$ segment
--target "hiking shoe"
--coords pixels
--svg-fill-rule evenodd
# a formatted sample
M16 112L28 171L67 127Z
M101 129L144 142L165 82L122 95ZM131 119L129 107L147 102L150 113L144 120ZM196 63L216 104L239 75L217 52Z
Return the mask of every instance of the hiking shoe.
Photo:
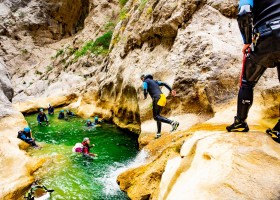
M239 118L235 116L234 119L234 123L231 125L226 127L227 131L230 132L248 132L249 130L248 124L244 121L240 120Z
M175 121L174 121L171 123L172 129L170 132L171 132L175 131L178 127L179 126L179 122Z
M157 139L161 137L161 133L157 133L155 139Z
M272 129L268 128L266 131L266 133L275 138L278 137L276 138L280 138L280 132L278 131L276 131Z

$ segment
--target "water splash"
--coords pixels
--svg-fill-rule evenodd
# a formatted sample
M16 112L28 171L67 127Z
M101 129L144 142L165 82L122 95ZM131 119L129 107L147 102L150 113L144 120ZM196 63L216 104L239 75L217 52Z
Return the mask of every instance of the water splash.
M101 178L98 178L98 181L104 186L103 188L103 192L106 196L107 197L111 197L121 192L121 191L116 181L117 181L118 174L119 175L123 172L131 168L135 168L140 166L146 163L147 162L148 152L142 149L137 155L135 158L131 160L126 163L123 163L115 162L105 170L105 176Z

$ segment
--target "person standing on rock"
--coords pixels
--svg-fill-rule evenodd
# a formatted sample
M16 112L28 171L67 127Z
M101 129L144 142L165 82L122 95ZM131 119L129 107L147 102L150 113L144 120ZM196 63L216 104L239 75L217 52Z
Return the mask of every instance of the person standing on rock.
M48 121L49 122L47 117L42 108L41 108L39 113L37 117L38 124L42 126L42 123L45 122L46 122L47 126L48 125Z
M239 0L239 11L237 19L240 31L243 38L244 44L242 51L244 55L243 66L241 77L241 85L239 90L237 108L237 116L234 117L234 123L231 125L226 127L227 131L237 131L248 132L249 128L246 122L249 110L253 102L253 91L254 87L267 68L273 68L277 66L279 82L280 80L280 0Z
M171 87L165 83L160 81L157 81L153 80L153 76L151 75L141 75L141 79L143 82L144 95L144 99L146 99L148 94L149 93L153 101L153 115L154 119L157 123L157 131L156 138L162 137L161 136L161 122L171 124L172 128L171 132L176 130L179 126L179 122L171 120L161 116L160 114L162 110L166 103L166 99L165 95L161 92L160 86L165 86L171 93L174 97L176 95L176 91L171 89Z

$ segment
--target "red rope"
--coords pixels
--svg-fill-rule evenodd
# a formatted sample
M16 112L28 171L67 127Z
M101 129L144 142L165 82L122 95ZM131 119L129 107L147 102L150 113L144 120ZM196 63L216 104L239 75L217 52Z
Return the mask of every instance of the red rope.
M240 88L242 85L242 80L244 73L246 59L251 50L249 47L246 51L247 52L243 54L242 67L242 68L240 76Z

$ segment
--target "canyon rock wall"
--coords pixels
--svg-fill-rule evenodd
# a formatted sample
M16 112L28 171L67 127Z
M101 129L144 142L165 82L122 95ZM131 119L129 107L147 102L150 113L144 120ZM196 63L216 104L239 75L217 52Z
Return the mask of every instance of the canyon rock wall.
M11 77L11 84L7 80L6 71L0 70L5 80L1 81L0 100L5 107L0 110L3 116L11 116L13 111L9 102L14 92L14 107L23 112L34 112L41 107L46 107L48 103L58 106L68 105L84 118L98 115L112 121L120 127L140 134L141 123L152 118L150 99L143 101L140 74L153 74L154 78L167 82L178 92L176 97L169 96L163 115L172 116L190 114L188 118L180 123L188 123L192 115L196 116L187 128L213 117L218 120L212 123L220 125L210 127L214 130L224 130L225 124L231 123L236 110L232 111L232 102L236 99L242 59L241 49L242 41L235 18L237 11L237 0L222 1L218 0L148 0L129 0L122 7L117 0L53 1L15 0L9 1L5 0L0 2L0 55L7 67ZM119 177L120 187L133 199L173 199L184 185L171 182L176 179L185 181L184 176L178 168L170 169L169 159L175 159L174 163L178 166L193 155L179 158L181 146L194 131L184 131L174 135L169 135L154 143L150 129L145 129L147 137L140 136L140 143L151 152L150 164L130 170ZM254 104L251 110L256 123L261 118L279 117L280 88L275 69L268 69L260 80L256 88ZM229 165L237 167L236 171L225 170L230 174L240 170L239 166L253 165L254 170L261 171L261 167L251 163L255 160L255 150L263 162L270 162L277 171L279 163L279 155L272 151L256 146L259 144L273 149L277 148L271 140L259 133L255 142L244 144L246 149L253 149L248 156L236 161L232 156L241 150L230 151L228 156L234 160L227 160ZM223 192L236 195L236 198L254 198L248 195L251 189L241 191L234 177L229 184L221 179L217 181L223 189L197 198L207 197L212 198ZM107 40L112 35L109 49L91 49L96 41ZM246 176L254 176L263 187L263 180L258 176L243 173L245 183L252 180ZM235 134L229 145L231 147L244 140ZM277 196L277 191L274 187L271 195L267 193L272 199ZM227 141L227 136L217 136L217 140ZM173 177L174 170L179 170L178 176ZM204 182L200 182L192 187L199 187ZM224 145L224 142L217 142L217 146ZM252 185L256 190L260 190L259 186ZM205 159L197 154L201 162ZM164 178L168 184L160 183ZM270 177L272 184L276 180ZM243 135L248 139L252 136ZM14 141L18 141L13 134ZM264 131L262 127L257 130ZM169 94L164 88L164 93ZM226 117L230 114L230 119Z
M168 103L163 113L173 116L190 113L207 115L211 118L216 111L216 107L231 100L236 97L242 57L240 50L242 43L235 17L237 12L237 1L173 1L129 1L122 7L115 1L61 1L54 6L53 1L4 1L0 4L3 9L1 31L1 54L9 68L15 93L14 102L22 102L36 98L44 98L53 97L64 98L70 95L75 95L83 98L76 104L77 112L84 117L99 115L111 120L121 127L140 133L140 122L152 118L150 101L143 101L140 76L144 73L152 73L155 78L164 81L173 86L177 93L176 98L168 96ZM82 56L78 57L76 52L80 53L93 43L89 43L111 31L113 32L108 54L87 52ZM256 91L263 90L269 96L274 94L270 90L279 91L275 69L269 69L257 85ZM264 105L264 94L259 94L255 102L260 104L262 116L277 116L279 108L275 106ZM64 14L70 10L74 14L70 16ZM26 25L37 27L35 32ZM38 40L47 40L39 43ZM55 102L50 102L59 105L63 105Z
M19 148L26 148L30 145L28 145L17 138L17 132L27 125L22 114L17 111L13 109L11 102L10 102L13 97L13 92L12 85L9 78L10 78L6 67L1 58L0 61L0 129L0 162L2 163L0 167L0 199L18 199L22 197L22 192L28 189L29 185L33 182L34 178L33 179L32 174L43 164L44 160L33 158L32 159L23 151Z

